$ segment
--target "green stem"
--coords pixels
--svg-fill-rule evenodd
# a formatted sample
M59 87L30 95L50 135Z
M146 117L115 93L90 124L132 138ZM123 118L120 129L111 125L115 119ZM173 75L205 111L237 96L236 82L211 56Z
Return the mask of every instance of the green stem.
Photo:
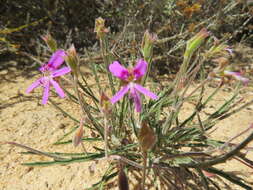
M85 112L83 102L82 103L81 99L82 101L81 96L78 90L78 80L77 73L75 73L73 74L74 86L75 92L78 98L78 101L80 105L81 110L83 114L84 116L85 114Z
M103 59L106 65L107 74L110 85L110 87L113 95L114 94L115 94L116 91L115 90L113 82L112 76L108 70L110 63L109 58L108 60L107 49L108 48L107 45L108 47L106 37L102 38L100 40L101 51Z

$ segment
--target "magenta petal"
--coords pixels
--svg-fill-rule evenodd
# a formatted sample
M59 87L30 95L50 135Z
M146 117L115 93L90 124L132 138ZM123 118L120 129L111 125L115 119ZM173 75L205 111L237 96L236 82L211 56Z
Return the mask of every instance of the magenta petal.
M46 64L42 65L39 69L41 72L45 72L53 68L50 68L48 64Z
M49 67L50 67L54 69L56 69L63 64L64 60L64 58L66 55L65 51L63 50L57 50L51 57L48 63Z
M125 80L129 77L129 73L128 70L117 61L114 61L113 63L109 65L109 69L112 74L117 77L123 80Z
M155 94L151 92L145 88L138 84L134 84L134 88L143 94L149 97L154 100L159 98L158 97L156 94Z
M49 94L50 84L48 80L44 85L44 90L42 100L42 104L46 104L48 100Z
M113 104L120 100L128 91L130 87L131 86L127 85L123 87L110 99L110 100L112 104Z
M51 85L52 84L56 91L58 95L62 98L66 97L65 96L65 93L64 92L57 82L52 79L50 81Z
M225 50L229 52L230 55L233 55L233 50L230 48L225 48Z
M141 112L142 107L141 104L141 98L138 92L135 88L131 88L130 94L132 99L133 99L135 106L136 113L137 112Z
M224 73L225 75L234 77L237 81L238 80L242 81L243 84L246 85L249 83L249 79L244 77L242 77L241 73L237 72L228 71L224 71Z
M34 88L36 88L41 85L41 78L37 80L33 83L27 88L26 93L30 93Z
M70 72L71 72L71 68L69 67L64 67L58 70L52 71L52 77L56 77L64 75Z
M139 59L137 62L136 66L134 68L133 72L136 80L145 75L145 74L147 70L147 66L148 66L147 62L142 59Z

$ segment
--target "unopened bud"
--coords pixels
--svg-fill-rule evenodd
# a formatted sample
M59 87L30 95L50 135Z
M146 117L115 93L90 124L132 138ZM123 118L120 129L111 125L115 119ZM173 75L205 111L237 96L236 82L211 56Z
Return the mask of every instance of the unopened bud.
M46 43L48 47L49 47L52 52L55 52L57 49L57 43L55 39L49 34L46 35L41 37Z
M149 60L152 56L153 52L153 47L155 42L158 38L156 34L152 34L147 30L146 30L143 37L141 48L141 50L145 60Z
M95 22L95 27L94 32L97 33L97 38L102 38L106 35L105 34L109 32L109 29L105 27L105 20L102 18L100 17L96 19Z
M148 125L145 121L144 123L143 121L142 126L140 130L139 137L139 142L141 147L144 152L148 151L148 150L152 149L155 144L157 140L156 134L155 134L154 130L150 127Z
M78 73L79 58L76 52L76 50L73 44L72 44L70 48L67 51L67 57L66 55L65 60L70 67L72 71L76 74Z
M193 37L189 40L188 39L187 44L185 54L184 56L186 57L190 57L200 46L209 35L210 35L206 28L204 28Z
M217 176L213 173L211 173L204 170L202 170L202 171L205 176L206 177L211 178Z
M218 63L219 64L216 70L220 71L224 71L225 67L228 66L229 62L230 61L226 58L224 57L221 57L214 59L211 61Z

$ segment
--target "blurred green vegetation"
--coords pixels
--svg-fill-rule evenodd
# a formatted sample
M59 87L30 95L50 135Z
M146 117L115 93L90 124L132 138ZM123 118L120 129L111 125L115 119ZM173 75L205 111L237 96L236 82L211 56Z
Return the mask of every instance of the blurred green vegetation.
M40 49L40 45L41 41L40 36L50 32L58 42L62 48L73 42L79 51L83 48L92 47L97 41L94 31L94 23L95 19L101 16L107 21L106 25L110 27L111 32L116 34L121 32L126 24L128 29L126 35L134 36L135 41L140 41L145 30L147 29L158 34L159 39L176 36L173 38L165 41L156 46L154 52L161 57L156 60L159 66L159 62L164 63L171 68L175 67L183 60L179 57L182 55L182 41L203 27L207 27L214 35L220 39L226 40L232 43L242 40L247 43L252 43L249 38L251 30L247 28L252 19L252 8L243 1L225 0L219 1L197 0L84 0L36 0L32 1L20 0L0 0L0 54L8 52L27 52L34 55L41 54Z

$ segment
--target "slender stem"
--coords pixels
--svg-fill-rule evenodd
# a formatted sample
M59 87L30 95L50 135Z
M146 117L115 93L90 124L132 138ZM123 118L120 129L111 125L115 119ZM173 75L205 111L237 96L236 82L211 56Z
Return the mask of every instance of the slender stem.
M106 160L104 159L113 160L120 161L130 165L137 168L142 169L143 169L143 166L137 163L122 156L118 155L109 155L107 158L105 157L97 160Z
M108 158L108 122L106 117L104 114L104 141L105 153L105 157Z
M202 168L210 167L210 166L218 164L224 162L235 155L242 149L248 145L253 139L253 133L251 133L248 137L232 150L229 152L212 160L196 163L182 164L181 166L185 167Z
M188 96L183 99L187 99L191 97L197 90L205 85L209 80L210 79L206 79L200 83L191 93L187 95Z
M245 165L250 168L253 169L253 166L242 160L237 157L233 157L233 159L234 159Z
M88 108L87 104L84 99L83 100L78 90L78 82L77 73L75 73L73 74L74 88L77 95L81 110L83 115L86 115L87 113L87 116L90 121L100 134L101 135L102 135L101 132L100 127L95 121L95 120L91 114Z
M83 114L84 116L86 112L85 112L83 103L81 99L81 96L78 89L78 82L77 73L75 73L73 74L74 86L76 95L77 95L81 110Z
M217 119L219 119L220 120L228 117L238 112L252 104L253 104L253 100L250 100L250 101L246 103L240 107L224 115Z
M112 76L108 70L110 62L109 58L108 60L109 53L107 56L107 40L104 38L106 37L100 39L100 44L102 56L106 66L107 74L110 85L111 90L113 94L115 94L115 90L113 82Z
M146 189L145 188L145 182L146 176L147 162L147 151L143 151L143 169L142 184L142 190Z
M230 142L231 142L240 136L247 132L251 129L253 129L253 125L252 123L249 127L238 134L230 139L220 147L218 148L222 149L228 146Z
M142 82L143 87L144 86L146 82L147 78L149 75L151 70L152 62L152 55L150 59L145 58L147 59L144 58L144 59L148 64L148 66L147 73L146 73Z
M213 167L209 167L211 168L205 168L202 170L216 174L230 181L231 182L240 186L247 190L251 190L253 189L249 186L243 183L240 178L233 176L230 175L225 172L222 171Z
M83 141L81 141L81 145L83 150L85 154L89 154L88 153L85 148Z
M86 112L85 113L83 102L81 100L81 96L78 90L78 82L77 73L74 73L74 84L76 95L77 95L80 106L80 107L82 111L83 116L84 116ZM85 153L87 154L87 152L84 146L83 141L81 141L81 145L84 152ZM83 120L82 118L80 122L81 122L82 124Z
M32 148L25 145L19 144L20 143L10 142L3 142L4 144L8 144L16 146L27 150L39 155L42 155L53 158L57 160L61 160L66 159L52 154L40 151Z

